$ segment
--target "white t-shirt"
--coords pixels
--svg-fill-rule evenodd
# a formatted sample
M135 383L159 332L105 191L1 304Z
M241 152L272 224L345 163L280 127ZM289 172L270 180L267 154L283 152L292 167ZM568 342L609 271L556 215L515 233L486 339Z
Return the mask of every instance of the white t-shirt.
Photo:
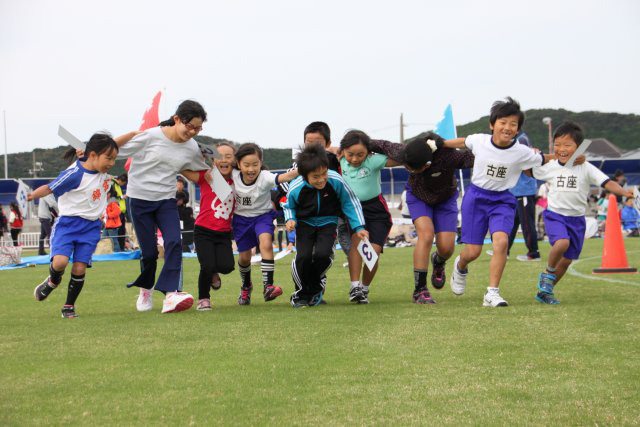
M543 165L544 156L528 147L515 141L510 146L502 148L495 145L492 140L492 136L487 134L475 134L468 136L465 140L466 147L470 149L475 157L471 180L474 185L487 190L496 191L502 191L511 189L516 185L522 171Z
M184 143L177 143L172 141L165 136L160 126L146 130L121 147L118 156L120 158L132 157L128 178L127 191L127 196L148 201L154 201L174 198L176 193L176 177L179 172L186 169L195 171L206 170L210 168L205 162L197 142L191 139Z
M277 185L277 177L278 175L265 170L261 171L258 177L254 183L250 185L244 184L240 170L233 169L232 173L232 177L234 184L234 190L236 201L234 214L247 217L255 217L263 214L273 209L271 198L270 190Z
M566 216L585 216L588 205L588 198L591 185L603 186L610 178L593 165L587 162L568 168L560 164L556 159L543 166L534 168L533 173L535 178L548 182L550 186L548 197L548 209L553 212Z
M48 186L58 200L58 210L60 216L77 216L91 221L99 219L107 207L108 193L112 183L110 175L85 169L78 160L61 173L55 180L48 184Z

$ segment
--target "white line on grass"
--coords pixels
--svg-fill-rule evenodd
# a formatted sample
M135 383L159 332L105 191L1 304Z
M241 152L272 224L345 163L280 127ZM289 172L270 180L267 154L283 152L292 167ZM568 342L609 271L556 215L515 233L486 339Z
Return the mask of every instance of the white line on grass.
M572 263L569 267L567 271L570 275L579 277L591 280L601 281L605 281L610 283L614 283L627 284L635 286L640 286L640 284L638 283L621 280L608 278L599 276L589 275L583 273L577 272L574 268L575 265L581 262L596 259L600 259L602 256L597 256L593 257L587 258L577 260ZM639 251L629 251L626 253L633 253Z

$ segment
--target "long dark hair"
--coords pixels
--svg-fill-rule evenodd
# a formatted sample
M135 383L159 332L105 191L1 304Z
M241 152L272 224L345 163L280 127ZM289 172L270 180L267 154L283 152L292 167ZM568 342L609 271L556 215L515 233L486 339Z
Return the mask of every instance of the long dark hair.
M18 218L18 219L22 220L22 215L19 207L17 203L15 202L11 202L10 204L10 208Z
M195 101L191 100L184 100L178 107L174 115L173 115L168 119L159 123L160 127L172 126L176 124L175 123L174 117L177 116L183 124L189 123L192 119L196 118L200 118L204 123L207 119L207 114L202 105Z
M98 155L114 150L118 153L119 149L117 144L109 134L103 133L94 133L84 147L84 158L88 158L90 153L94 152ZM71 162L77 159L76 149L72 147L66 151L63 157L66 162Z

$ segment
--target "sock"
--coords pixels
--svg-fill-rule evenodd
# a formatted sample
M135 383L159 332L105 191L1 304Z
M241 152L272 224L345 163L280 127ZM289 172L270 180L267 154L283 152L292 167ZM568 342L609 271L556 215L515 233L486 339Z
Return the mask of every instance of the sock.
M355 288L360 286L360 282L356 280L357 281L351 281L351 289Z
M548 265L546 269L548 273L554 274L556 272L556 268L552 267Z
M487 290L489 292L497 292L495 293L499 292L499 288L492 287L488 287Z
M73 306L83 287L85 275L74 275L72 272L71 278L69 282L67 297L66 301L66 305L70 305Z
M363 292L368 293L369 291L369 286L367 285L362 285L362 288Z
M262 273L263 277L263 282L264 286L269 286L273 285L274 277L274 271L275 265L274 260L270 260L262 259L261 264Z
M418 269L414 269L414 278L415 290L421 290L425 288L426 288L427 284L426 285L427 275L427 270Z
M433 260L435 264L439 264L438 265L442 264L446 262L446 259L442 257L436 252L436 253Z
M459 266L457 269L459 273L463 274L467 274L468 272L468 267L463 268L465 269L460 269Z
M240 265L242 264L238 264L241 277L241 281L242 285L240 285L244 288L248 288L252 286L251 279L251 264L245 266Z
M52 288L56 288L61 282L64 271L60 272L56 271L53 267L51 263L50 265L49 272L50 279L49 277L49 284Z

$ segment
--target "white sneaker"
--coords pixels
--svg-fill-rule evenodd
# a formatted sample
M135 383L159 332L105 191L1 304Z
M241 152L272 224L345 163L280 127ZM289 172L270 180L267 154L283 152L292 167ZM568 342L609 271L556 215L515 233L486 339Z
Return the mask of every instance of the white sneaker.
M458 264L460 260L460 256L457 256L454 262L452 278L450 281L450 286L453 293L457 295L461 295L465 292L466 284L467 273L460 273L458 270Z
M484 296L483 302L483 306L488 307L504 307L508 306L507 301L503 299L500 295L498 290L493 291L488 289Z
M136 304L137 311L144 312L152 310L153 306L152 294L153 290L148 289L140 288L140 292Z
M519 255L516 257L518 261L526 262L531 261L539 261L542 259L539 257L535 258L531 257L528 255Z
M163 306L162 313L178 312L187 310L192 307L194 300L191 294L181 292L168 292L165 297L163 302Z

